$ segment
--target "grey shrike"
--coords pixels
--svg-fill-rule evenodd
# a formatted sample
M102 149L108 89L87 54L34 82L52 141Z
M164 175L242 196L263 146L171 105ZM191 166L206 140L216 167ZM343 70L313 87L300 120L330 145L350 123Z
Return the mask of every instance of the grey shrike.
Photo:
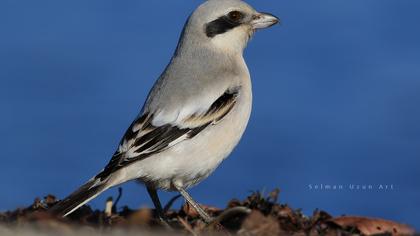
M207 223L213 219L193 200L186 190L208 177L231 152L238 143L248 123L252 105L252 96L250 75L243 57L243 50L256 30L269 27L279 22L278 18L270 14L258 12L241 0L208 0L198 7L187 20L175 52L170 62L153 87L140 113L125 133L117 150L110 161L103 170L73 193L55 205L49 212L62 216L68 215L107 189L131 180L139 180L145 184L155 206L160 219L164 221L164 214L157 193L157 189L172 191L178 191Z

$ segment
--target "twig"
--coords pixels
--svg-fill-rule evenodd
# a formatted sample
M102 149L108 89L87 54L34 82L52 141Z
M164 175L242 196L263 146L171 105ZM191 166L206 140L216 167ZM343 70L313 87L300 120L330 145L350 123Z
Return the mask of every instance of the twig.
M188 232L195 236L199 236L198 235L193 229L189 223L185 220L178 216L179 217L177 217L180 222Z
M177 195L172 198L170 200L164 207L163 209L163 213L165 213L170 210L170 209L177 199L178 200L181 196L182 195Z
M224 221L237 215L244 214L248 215L249 214L251 213L251 209L248 209L250 208L239 206L241 207L236 207L228 209L222 212L212 223L213 224L219 223Z
M112 211L115 212L117 212L117 206L122 196L123 192L122 188L120 186L118 189L118 195L113 205Z
M113 198L111 197L109 197L106 202L105 211L105 216L107 217L111 217L113 212L116 212L112 210L114 209L114 207Z

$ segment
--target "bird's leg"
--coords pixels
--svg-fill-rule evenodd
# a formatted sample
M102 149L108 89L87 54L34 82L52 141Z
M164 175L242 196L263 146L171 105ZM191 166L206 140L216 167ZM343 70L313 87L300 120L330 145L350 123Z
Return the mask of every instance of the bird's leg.
M156 189L150 186L147 186L147 189L148 193L151 198L156 209L157 214L159 219L166 227L170 227L168 223L160 201L157 193Z
M189 194L190 193L186 192L184 188L177 186L175 186L175 187L185 199L188 203L190 205L195 209L203 220L208 224L212 222L213 220L213 218L209 216L201 206L196 202L193 199Z

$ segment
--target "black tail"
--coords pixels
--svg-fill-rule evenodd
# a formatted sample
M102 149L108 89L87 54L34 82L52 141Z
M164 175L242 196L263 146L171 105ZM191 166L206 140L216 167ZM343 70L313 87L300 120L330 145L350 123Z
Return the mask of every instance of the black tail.
M92 179L82 186L77 190L67 197L48 210L52 214L64 217L76 210L108 188L105 180L104 183L97 183L98 179Z

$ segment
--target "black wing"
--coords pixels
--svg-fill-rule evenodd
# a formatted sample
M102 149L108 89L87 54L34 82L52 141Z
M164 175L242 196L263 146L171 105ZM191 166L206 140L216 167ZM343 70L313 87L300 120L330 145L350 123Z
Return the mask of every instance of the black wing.
M238 95L238 90L230 91L228 90L212 104L206 113L199 115L193 115L184 120L185 128L181 128L175 125L169 124L156 127L152 125L153 114L144 114L133 122L125 134L120 144L120 147L102 172L98 174L95 178L102 180L106 178L112 173L120 169L137 161L142 160L165 150L174 145L184 140L189 139L195 136L207 127L216 123L225 117L232 109L236 103Z

